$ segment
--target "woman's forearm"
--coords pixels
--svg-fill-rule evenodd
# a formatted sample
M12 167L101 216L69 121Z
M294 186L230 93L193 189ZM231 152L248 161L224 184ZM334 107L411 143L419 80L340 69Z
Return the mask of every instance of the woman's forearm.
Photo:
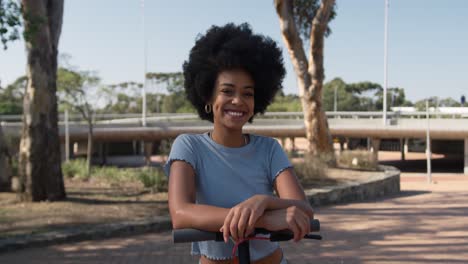
M299 208L305 212L310 218L313 218L313 212L312 208L307 201L303 200L289 199L285 199L273 196L270 196L268 199L267 206L267 210L272 210L285 209L292 206L295 206Z
M189 228L193 228L208 231L219 231L223 224L227 215L229 212L230 208L225 208L207 205L190 203L170 210L173 228L176 229ZM310 205L305 200L285 199L272 196L268 196L266 210L271 211L285 209L289 207L295 206L302 210L311 218L313 218L313 211ZM259 227L263 227L262 216L256 226Z
M171 210L171 214L172 224L174 229L193 228L208 231L219 231L224 222L224 220L230 209L225 208L207 205L197 204L188 204L174 210Z

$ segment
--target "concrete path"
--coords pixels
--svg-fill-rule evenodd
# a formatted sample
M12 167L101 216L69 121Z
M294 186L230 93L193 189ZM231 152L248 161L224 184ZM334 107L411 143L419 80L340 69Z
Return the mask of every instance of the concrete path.
M319 208L316 212L317 218L321 219L323 241L305 241L297 243L289 242L282 243L290 263L435 263L468 263L468 177L461 174L433 174L434 183L428 184L424 174L403 173L401 179L402 193L398 196L376 201ZM0 255L0 263L81 263L85 264L106 263L196 263L196 260L189 256L189 245L173 245L170 241L170 232L122 238L66 244L42 248L31 248Z

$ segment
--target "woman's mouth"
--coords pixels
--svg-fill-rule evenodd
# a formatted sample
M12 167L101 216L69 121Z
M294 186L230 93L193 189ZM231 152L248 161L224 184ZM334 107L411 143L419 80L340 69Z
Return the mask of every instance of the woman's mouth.
M243 117L245 114L245 112L240 111L228 110L223 111L229 116L238 118L239 117Z

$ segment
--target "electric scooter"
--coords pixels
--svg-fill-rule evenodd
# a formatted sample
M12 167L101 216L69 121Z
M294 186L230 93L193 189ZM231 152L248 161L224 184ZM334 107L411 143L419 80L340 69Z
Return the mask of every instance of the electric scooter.
M239 264L250 264L249 240L258 238L259 239L268 240L273 242L276 241L286 241L291 240L294 236L293 232L289 230L271 231L257 227L254 232L250 235L248 239L243 240L238 246L238 254ZM195 229L177 229L172 231L173 239L173 243L199 242L200 241L217 241L221 242L224 241L222 232L212 232ZM311 232L318 232L320 229L320 222L316 218L310 221ZM304 236L305 239L311 239L320 240L323 238L319 235L310 233ZM256 235L261 235L261 237L256 237Z

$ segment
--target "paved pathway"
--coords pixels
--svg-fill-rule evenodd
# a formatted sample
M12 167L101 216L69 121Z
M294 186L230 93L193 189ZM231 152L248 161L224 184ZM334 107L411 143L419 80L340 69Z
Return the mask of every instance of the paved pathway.
M298 243L288 242L283 244L289 263L452 263L468 263L468 177L460 174L433 174L434 183L427 184L424 174L404 173L402 177L402 193L398 196L376 201L319 208L316 216L321 220L323 241L306 241ZM189 245L171 245L169 232L158 234L152 234L123 238L65 244L41 248L32 248L0 255L0 263L81 263L85 264L102 263L197 263L189 254Z

